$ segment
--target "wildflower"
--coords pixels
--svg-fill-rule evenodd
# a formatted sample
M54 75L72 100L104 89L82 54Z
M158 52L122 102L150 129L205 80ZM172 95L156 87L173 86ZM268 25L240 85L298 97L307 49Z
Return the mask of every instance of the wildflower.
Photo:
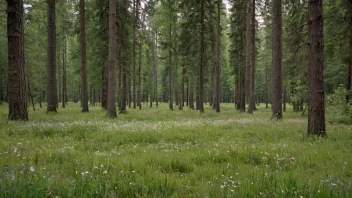
M32 168L31 166L29 170L32 172L36 171L35 170L34 166L32 166Z
M103 174L107 174L107 170L106 169L103 173Z

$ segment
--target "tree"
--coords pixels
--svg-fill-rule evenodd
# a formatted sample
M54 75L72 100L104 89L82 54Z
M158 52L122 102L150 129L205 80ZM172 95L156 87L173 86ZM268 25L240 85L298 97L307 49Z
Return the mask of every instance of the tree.
M24 13L23 0L7 0L7 24L8 46L8 92L9 112L8 116L9 120L28 120L27 102L26 93L25 69L24 48Z
M114 0L109 0L109 48L108 69L108 107L107 111L109 117L113 118L117 116L116 111L116 63L115 65L116 59L116 1Z
M252 30L251 22L252 24L252 17L251 19L252 13L252 0L247 0L247 4L246 23L246 67L246 78L245 83L246 97L250 100L248 100L250 104L251 102L252 92L251 85L251 81L252 57L251 58L252 52L251 54L252 48L251 49L252 41L252 33L251 28ZM253 113L253 109L251 109L251 105L249 105L248 112L249 114Z
M349 0L348 3L348 11L350 19L349 18L349 23L347 23L349 31L350 31L349 34L349 60L347 68L347 90L349 93L348 92L346 99L348 103L351 99L352 95L351 90L352 92L352 0Z
M273 0L272 15L272 72L272 117L276 117L278 120L283 118L282 105L282 97L283 91L282 93L283 84L282 61L282 11L281 0Z
M86 24L85 15L85 0L81 0L79 1L80 13L80 32L81 60L81 70L82 90L82 112L87 112L89 111L88 104L88 92L87 73L87 69L86 44L86 32L85 28Z
M323 23L323 15L322 0L316 0L314 1L309 1L308 8L308 33L309 43L308 76L309 83L308 116L308 133L320 136L326 136L325 114L324 93L324 74L323 76L324 68L324 46Z
M222 3L222 0L218 0L217 3L217 26L216 45L216 66L215 70L216 80L215 93L216 91L215 98L215 102L214 100L216 112L220 112L220 88L221 90L220 83L220 41L221 27L220 29L221 23L221 19L220 15L221 15L220 11L220 7Z
M48 8L48 17L47 15L48 22L47 26L48 36L48 55L47 76L47 97L48 103L47 108L47 112L57 112L57 93L56 72L56 0L47 0Z
M203 113L204 111L204 78L205 60L205 33L204 14L205 10L204 1L206 0L201 0L200 3L201 8L200 13L200 24L201 28L200 37L200 61L199 80L199 99L198 103L200 112Z

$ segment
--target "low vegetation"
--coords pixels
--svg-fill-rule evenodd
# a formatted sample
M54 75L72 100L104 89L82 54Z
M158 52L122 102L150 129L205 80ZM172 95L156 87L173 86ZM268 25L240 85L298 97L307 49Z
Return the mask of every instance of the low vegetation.
M7 105L0 106L0 167L3 169L0 174L0 197L352 197L352 140L351 125L327 124L328 138L311 137L306 135L307 119L299 113L287 112L283 121L270 120L271 111L262 107L252 115L236 112L231 104L222 104L222 113L218 114L206 107L204 115L189 109L172 111L167 110L167 104L163 104L157 109L130 110L127 114L118 115L118 119L109 119L101 107L90 107L90 113L80 113L80 105L70 103L68 109L60 109L58 114L48 114L42 109L30 113L30 122L7 122Z

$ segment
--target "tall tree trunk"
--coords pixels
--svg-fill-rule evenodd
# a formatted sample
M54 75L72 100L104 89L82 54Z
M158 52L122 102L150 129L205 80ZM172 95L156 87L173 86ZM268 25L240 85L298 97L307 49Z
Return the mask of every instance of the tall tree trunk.
M252 41L251 43L252 37L252 33L251 28L252 30L251 21L251 14L252 10L251 1L253 0L247 0L247 4L246 25L246 67L245 88L246 96L248 99L249 104L250 104L251 97L251 57L251 47ZM253 113L252 108L251 110L251 105L249 105L248 110L248 113Z
M241 36L240 45L242 48L240 52L241 60L240 58L241 62L239 72L240 72L239 76L240 88L240 104L239 102L240 107L239 108L241 113L246 111L245 107L246 101L246 93L245 89L246 83L246 71L245 56L245 52L246 52L243 48L245 32L246 27L246 23L245 22L241 31Z
M89 112L88 101L88 92L87 73L87 68L86 61L87 63L86 50L86 32L85 28L86 24L85 15L85 0L81 0L79 1L80 13L80 40L81 60L81 70L82 90L82 112Z
M173 110L173 76L174 76L172 58L172 26L171 21L172 23L171 16L171 8L170 6L169 21L169 67L170 71L169 76L169 109L172 110ZM171 7L171 3L169 1L169 3Z
M108 107L107 112L109 117L114 118L117 116L116 111L116 63L115 65L116 59L116 46L117 48L116 39L116 1L114 0L109 0L109 55L108 76Z
M28 81L27 85L28 83L28 94L31 101L32 107L34 112L35 111L36 111L35 107L34 100L33 96L31 92L31 88L29 80Z
M272 116L279 120L283 118L282 105L282 100L283 100L282 96L283 92L282 93L283 84L282 61L282 5L281 0L273 0L273 4L272 13L273 16L272 21L272 74Z
M47 97L48 101L47 112L57 112L57 97L56 76L56 9L56 0L47 0L48 8L48 68L47 70L48 74L47 75L48 79L47 86Z
M154 89L154 100L156 103L156 107L158 107L158 94L157 89L158 85L157 84L158 74L157 70L158 64L158 56L157 39L157 30L155 30L155 35L153 41L153 63L154 61L153 68L153 73Z
M309 58L308 62L309 66L308 72L309 78L309 89L308 112L308 133L320 136L325 136L326 134L325 114L324 97L324 74L323 76L324 68L324 46L323 23L323 15L322 0L316 0L314 1L309 1L308 6L308 25L309 47Z
M62 61L62 66L63 74L62 79L63 77L62 88L62 107L65 108L67 100L67 76L66 53L66 33L64 30L64 39L63 44Z
M182 68L181 84L181 88L180 101L179 110L183 110L184 104L184 96L185 88L184 90L185 78L184 80L185 76L185 65L183 65Z
M255 17L256 5L255 0L253 0L252 3L252 11L251 15L252 23L251 22L252 30L251 28L252 34L252 38L251 42L252 42L251 48L252 46L251 56L252 60L251 67L251 79L250 104L250 108L252 113L255 109L256 111L256 97L255 82L256 64L256 21Z
M201 113L205 112L204 111L204 78L205 60L205 33L204 14L205 10L204 5L204 0L201 0L200 2L201 6L200 23L201 27L200 42L200 63L199 82L199 97L198 106Z
M26 94L25 68L24 49L24 13L23 0L7 0L7 25L8 47L8 97L9 109L8 120L28 120L28 116Z
M352 87L352 0L349 0L348 3L348 10L350 19L348 24L349 32L350 30L349 45L349 60L347 74L347 90L348 92L346 97L346 101L349 102L350 102L352 95L352 91L351 93Z
M102 79L101 90L101 102L102 108L107 110L107 94L108 96L107 91L108 87L107 74L107 67L105 63L102 67L101 75Z
M142 86L141 88L142 84L141 74L142 54L142 42L139 47L139 56L138 73L138 97L137 95L138 99L138 103L139 109L142 109Z
M136 106L136 102L137 104L136 97L136 50L137 40L136 33L137 29L138 11L138 6L137 8L138 2L140 0L133 0L133 51L132 55L133 55L132 59L133 63L133 72L132 76L133 82L133 107L135 110Z
M217 6L218 10L217 17L217 28L216 47L216 67L215 71L216 77L216 86L215 90L216 94L215 101L215 106L216 112L220 112L220 52L220 42L221 30L220 26L221 24L221 18L220 7L222 3L222 0L218 0L218 4Z

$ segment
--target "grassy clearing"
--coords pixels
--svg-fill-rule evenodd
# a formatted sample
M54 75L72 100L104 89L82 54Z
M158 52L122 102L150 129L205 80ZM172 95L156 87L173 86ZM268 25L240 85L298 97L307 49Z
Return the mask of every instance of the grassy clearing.
M109 119L99 107L90 107L90 113L82 114L78 105L69 104L67 109L60 109L58 114L46 114L44 109L30 113L30 122L7 122L7 106L0 106L0 168L0 197L217 197L352 197L352 130L350 125L328 125L328 137L323 139L305 136L306 118L297 113L289 112L285 114L285 120L278 122L270 119L270 110L261 108L253 115L236 112L230 104L222 104L222 111L219 115L207 108L204 114L191 110L169 112L165 103L157 109L130 110L128 114L118 115L118 119Z

